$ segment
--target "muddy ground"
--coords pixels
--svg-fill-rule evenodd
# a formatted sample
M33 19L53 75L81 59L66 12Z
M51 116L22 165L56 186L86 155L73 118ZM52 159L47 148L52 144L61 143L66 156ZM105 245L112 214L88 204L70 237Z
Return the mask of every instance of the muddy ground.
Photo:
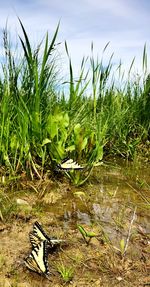
M88 286L102 286L106 287L115 286L133 286L137 287L150 285L150 188L149 167L143 167L136 169L132 166L127 166L121 167L117 165L114 167L110 166L106 167L99 167L95 169L89 181L83 186L79 188L73 186L64 178L60 180L44 179L44 181L27 182L25 179L20 182L5 185L1 183L0 196L0 202L1 206L0 215L1 219L0 224L0 287L6 287L10 286L14 287L65 286L81 287ZM28 270L24 263L24 259L31 251L31 246L29 238L29 232L32 231L33 225L36 220L41 223L46 232L51 236L55 236L65 240L60 246L50 252L48 259L49 268L51 273L50 277L50 281L42 276ZM88 244L85 241L76 225L79 224L87 231L94 232L95 235ZM63 277L60 273L60 269L63 270Z

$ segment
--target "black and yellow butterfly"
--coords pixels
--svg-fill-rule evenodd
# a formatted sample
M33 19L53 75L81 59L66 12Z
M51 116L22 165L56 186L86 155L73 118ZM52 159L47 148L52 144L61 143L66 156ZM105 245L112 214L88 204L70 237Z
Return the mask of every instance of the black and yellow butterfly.
M25 264L30 270L42 275L46 276L48 279L50 274L48 266L48 259L47 244L46 239L45 241L41 241L35 248L34 247L31 253L25 260Z
M69 171L70 170L80 170L84 168L85 167L80 166L77 162L73 161L73 159L67 159L69 158L65 159L59 164L57 164L57 168L63 170Z
M57 246L58 245L62 242L64 242L64 240L58 239L54 237L49 237L43 229L41 225L36 221L33 226L33 231L29 233L30 240L33 247L33 248L37 246L38 246L41 241L45 241L46 239L47 243L48 249L52 249L52 248Z

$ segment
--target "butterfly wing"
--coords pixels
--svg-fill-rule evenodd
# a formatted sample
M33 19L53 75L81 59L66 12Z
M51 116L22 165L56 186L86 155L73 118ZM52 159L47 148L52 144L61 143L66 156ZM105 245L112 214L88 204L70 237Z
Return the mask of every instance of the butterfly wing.
M34 248L39 245L42 240L36 235L32 232L29 233L30 241L31 243L33 248Z
M30 269L30 270L35 272L41 274L41 270L33 257L31 253L25 260L25 263L28 269Z
M39 245L34 248L29 256L25 259L25 263L29 270L34 271L34 272L48 276L50 274L48 266L48 262L47 247L47 242L45 241L41 241Z
M46 240L49 241L50 241L50 238L43 229L41 225L36 221L33 226L33 234L42 241Z
M62 242L64 242L64 240L59 239L51 237L49 237L43 229L41 225L36 221L33 226L33 232L30 232L29 237L30 235L30 240L33 247L36 247L38 245L40 241L42 241L46 240L47 242L48 248L50 248L50 249L54 247Z
M64 170L69 170L67 171L72 170L80 170L84 168L77 163L78 162L73 161L73 159L68 159L61 162L63 163L59 164L58 163L58 168Z

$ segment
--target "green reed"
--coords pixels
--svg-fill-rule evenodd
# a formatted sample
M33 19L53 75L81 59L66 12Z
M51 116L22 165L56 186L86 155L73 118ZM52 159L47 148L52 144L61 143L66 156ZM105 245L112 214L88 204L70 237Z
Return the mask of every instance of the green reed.
M95 56L93 43L91 47L91 56L82 59L79 74L75 77L70 54L68 50L67 43L65 43L66 54L68 58L69 75L65 82L67 89L63 91L64 83L61 83L58 72L57 39L59 23L51 40L49 40L48 32L43 41L33 49L25 29L20 19L19 20L22 30L22 35L18 39L22 48L23 56L17 56L17 47L14 53L11 46L10 36L6 28L3 34L4 57L5 59L2 63L2 68L0 80L0 160L3 166L7 168L11 173L15 173L24 171L32 177L37 176L39 179L47 169L51 169L66 156L70 156L80 163L84 163L88 168L92 168L95 162L102 160L105 155L110 154L120 155L126 158L133 158L139 146L144 145L149 140L150 124L150 78L147 71L147 59L146 46L144 46L143 57L142 61L143 67L143 77L138 76L132 81L132 69L135 61L133 60L129 69L127 78L124 82L124 73L120 64L114 72L112 63L113 55L108 60L106 65L103 60L108 44L104 47L102 60ZM83 175L78 175L74 182L84 182ZM60 88L56 88L58 83ZM85 178L89 178L86 173Z

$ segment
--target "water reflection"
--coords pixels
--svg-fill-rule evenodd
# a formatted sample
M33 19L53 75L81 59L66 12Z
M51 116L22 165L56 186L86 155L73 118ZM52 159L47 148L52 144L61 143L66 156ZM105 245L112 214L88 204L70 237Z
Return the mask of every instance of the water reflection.
M65 226L74 226L78 223L87 225L91 225L94 223L102 226L109 233L112 238L114 233L114 237L118 236L118 230L128 229L135 206L137 206L136 216L136 220L137 224L141 225L148 230L150 229L150 217L147 211L149 210L148 203L141 198L140 193L145 191L144 189L138 192L139 188L135 179L140 178L141 181L146 179L148 181L145 183L149 184L150 180L150 171L149 167L145 168L144 166L144 174L142 171L142 166L140 169L136 169L132 166L125 166L127 165L117 168L105 168L105 169L101 167L96 169L90 183L81 188L75 188L70 194L66 204L65 209L63 213L64 222ZM81 196L74 196L80 190ZM86 196L82 196L83 191ZM150 195L150 189L149 191L149 197ZM130 182L130 185L127 183ZM137 189L137 192L134 191ZM131 188L133 184L133 188Z

